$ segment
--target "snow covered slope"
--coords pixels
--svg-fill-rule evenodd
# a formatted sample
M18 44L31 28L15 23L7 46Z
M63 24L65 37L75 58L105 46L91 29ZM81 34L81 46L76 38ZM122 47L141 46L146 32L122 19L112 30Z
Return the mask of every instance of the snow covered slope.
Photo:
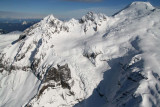
M38 23L25 30L13 44L7 47L1 52L0 59L0 106L6 107L10 106L17 107L23 106L30 107L30 106L37 107L73 107L71 106L80 107L126 107L138 107L136 106L149 107L160 105L160 62L159 63L160 55L160 50L158 46L160 46L160 10L154 7L149 2L134 2L118 13L111 17L108 17L103 14L95 14L90 12L79 20L72 19L68 22L64 22L57 19L51 14Z
M14 32L13 32L6 34L0 34L0 52L8 45L10 44L17 39L22 32L16 31Z

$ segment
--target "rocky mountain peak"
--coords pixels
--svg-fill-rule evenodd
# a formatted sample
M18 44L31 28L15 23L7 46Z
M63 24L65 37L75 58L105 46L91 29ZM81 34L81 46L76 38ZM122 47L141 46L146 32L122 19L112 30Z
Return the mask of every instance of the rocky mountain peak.
M97 14L92 12L88 12L86 15L81 18L81 21L82 23L90 21L95 22L99 21L100 20L106 20L107 18L107 16L103 14Z
M56 19L53 15L53 14L46 16L42 21L48 22L52 21Z

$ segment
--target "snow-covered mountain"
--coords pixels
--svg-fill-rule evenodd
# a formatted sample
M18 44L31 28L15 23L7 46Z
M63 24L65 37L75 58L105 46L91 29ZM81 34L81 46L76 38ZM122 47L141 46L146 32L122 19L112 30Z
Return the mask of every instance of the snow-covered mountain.
M149 2L134 2L110 18L103 14L95 14L90 12L84 16L79 20L72 19L66 22L59 20L52 15L47 16L43 20L24 31L15 42L10 45L3 50L0 55L0 106L5 107L19 107L23 106L28 107L124 107L155 107L160 105L160 47L160 9L155 8Z

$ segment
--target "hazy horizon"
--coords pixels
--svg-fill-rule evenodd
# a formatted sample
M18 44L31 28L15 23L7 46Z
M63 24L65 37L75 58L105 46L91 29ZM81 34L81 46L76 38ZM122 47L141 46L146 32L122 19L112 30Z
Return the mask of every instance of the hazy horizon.
M55 1L49 0L26 0L28 1L22 0L1 0L0 3L0 18L3 19L41 19L46 16L50 14L52 14L56 17L61 19L80 18L87 13L87 12L92 11L96 13L103 13L107 15L107 16L111 16L112 15L123 8L127 5L135 1L136 0L121 0L117 1L109 0L53 0ZM151 4L155 6L159 6L160 2L160 1L156 0L140 0L143 1L150 2Z

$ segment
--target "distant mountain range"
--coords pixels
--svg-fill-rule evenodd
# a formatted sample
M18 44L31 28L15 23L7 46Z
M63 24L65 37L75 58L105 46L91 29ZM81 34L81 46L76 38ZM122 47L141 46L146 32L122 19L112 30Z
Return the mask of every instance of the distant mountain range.
M6 32L2 29L0 29L0 34L5 34Z
M8 33L14 31L23 31L27 28L40 21L40 19L11 19L13 20L9 19L0 19L0 30L1 28L0 32L3 33Z

